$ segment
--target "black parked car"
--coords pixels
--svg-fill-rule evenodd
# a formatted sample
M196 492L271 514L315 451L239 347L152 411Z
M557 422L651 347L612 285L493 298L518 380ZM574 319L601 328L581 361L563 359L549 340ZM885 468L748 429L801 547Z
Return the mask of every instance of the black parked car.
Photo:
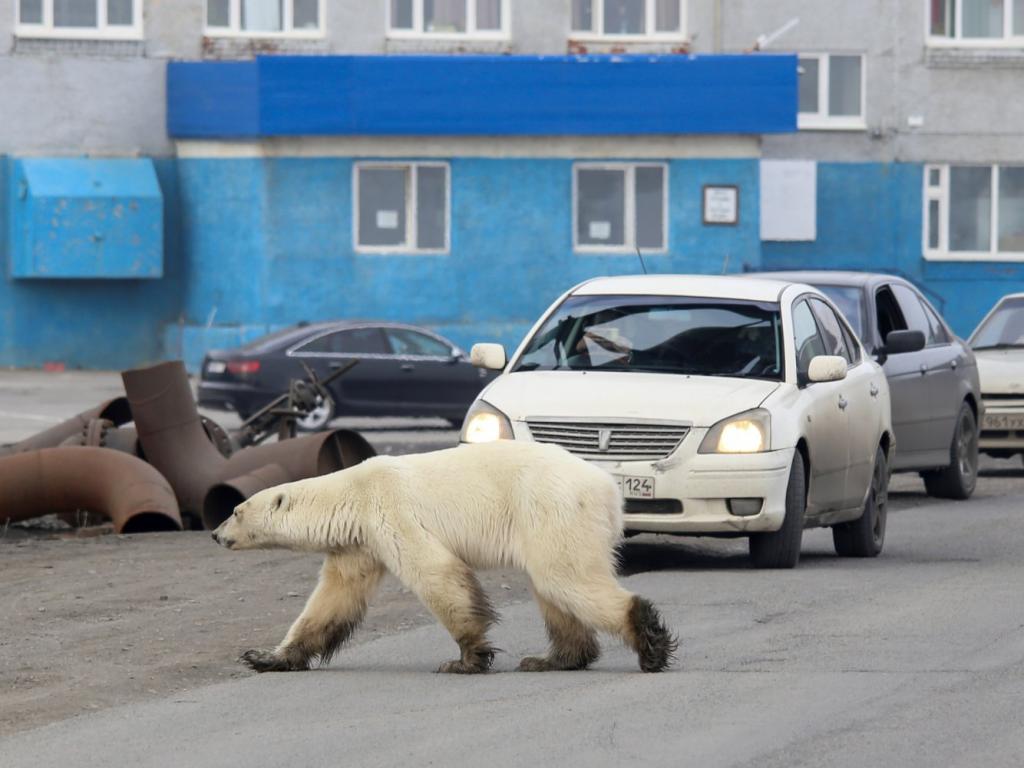
M930 496L964 499L972 494L977 481L979 427L982 405L977 365L971 348L952 332L935 309L911 283L903 279L882 274L830 271L794 271L759 274L764 276L809 284L827 294L846 316L866 347L883 367L890 386L893 425L896 448L893 470L920 472Z
M312 431L324 428L336 415L385 416L439 416L459 427L471 402L494 374L472 366L463 351L450 341L424 328L394 323L348 321L298 325L258 339L237 349L209 351L203 362L198 390L199 405L210 408L235 411L244 419L287 390L291 379L305 377L304 362L323 380L354 357L360 363L328 385L331 399L325 401L298 424L301 429Z

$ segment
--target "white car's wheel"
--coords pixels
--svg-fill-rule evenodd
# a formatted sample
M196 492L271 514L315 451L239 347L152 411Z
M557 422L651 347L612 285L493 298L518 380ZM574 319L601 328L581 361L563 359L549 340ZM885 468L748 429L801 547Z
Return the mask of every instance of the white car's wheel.
M795 567L799 561L806 508L806 468L803 456L798 449L794 456L787 487L785 517L782 525L778 531L752 534L749 539L749 548L751 560L755 567L779 569Z
M861 517L854 521L834 526L832 530L835 549L838 555L849 557L875 557L881 553L884 543L887 518L887 511L889 472L885 452L880 446L877 450L870 490Z

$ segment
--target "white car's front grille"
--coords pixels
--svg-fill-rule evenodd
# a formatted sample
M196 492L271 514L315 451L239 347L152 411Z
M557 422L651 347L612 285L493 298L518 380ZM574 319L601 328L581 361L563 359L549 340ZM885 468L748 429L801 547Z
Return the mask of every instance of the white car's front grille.
M528 428L536 442L556 444L583 458L620 461L633 460L659 460L671 454L687 434L690 428L684 425L648 423L637 424L527 420Z

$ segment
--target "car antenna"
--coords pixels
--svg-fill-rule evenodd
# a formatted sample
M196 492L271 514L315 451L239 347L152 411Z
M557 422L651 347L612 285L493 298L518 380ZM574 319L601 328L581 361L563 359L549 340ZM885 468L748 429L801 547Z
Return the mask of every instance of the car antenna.
M639 247L637 244L635 247L637 255L641 265L644 275L648 274L648 272Z

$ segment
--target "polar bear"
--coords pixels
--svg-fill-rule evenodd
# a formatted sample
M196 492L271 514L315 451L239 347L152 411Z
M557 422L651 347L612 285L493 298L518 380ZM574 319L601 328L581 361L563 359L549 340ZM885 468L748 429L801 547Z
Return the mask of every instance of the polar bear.
M257 672L306 670L315 659L326 664L358 625L385 570L390 571L426 605L459 644L460 658L442 664L438 672L473 673L488 671L495 652L485 635L497 618L472 569L515 567L527 572L551 642L547 656L523 658L518 668L523 671L582 670L599 658L598 629L619 637L637 654L642 671L663 671L672 661L678 644L650 602L623 589L615 579L616 551L622 533L622 498L612 476L557 446L528 442L502 441L406 456L379 456L332 474L280 485L254 494L212 533L215 541L231 550L282 548L326 553L318 585L279 646L271 651L249 650L240 658Z

